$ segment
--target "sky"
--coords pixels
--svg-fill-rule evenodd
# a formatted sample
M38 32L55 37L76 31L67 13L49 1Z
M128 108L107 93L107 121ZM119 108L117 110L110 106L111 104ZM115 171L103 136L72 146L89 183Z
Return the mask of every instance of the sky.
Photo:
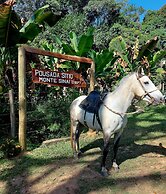
M129 3L133 4L137 6L141 6L146 10L159 10L162 6L166 4L166 0L129 0Z

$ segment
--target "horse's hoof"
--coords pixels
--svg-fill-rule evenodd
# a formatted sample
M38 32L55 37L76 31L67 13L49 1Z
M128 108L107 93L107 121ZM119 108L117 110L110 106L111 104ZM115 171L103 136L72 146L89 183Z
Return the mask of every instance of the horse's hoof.
M81 157L82 153L80 150L77 154L79 159Z
M113 168L115 172L119 172L119 168L120 170L119 166L117 167L113 167Z
M108 177L109 176L108 172L102 172L101 170L101 175L104 177Z
M82 153L80 150L78 153L74 153L73 155L75 159L79 159L81 157Z
M78 159L78 154L76 153L73 154L74 159Z
M108 177L109 175L108 170L106 168L102 168L101 173L102 176L104 177Z
M112 168L113 168L115 172L118 172L120 168L119 167L116 162L113 162Z

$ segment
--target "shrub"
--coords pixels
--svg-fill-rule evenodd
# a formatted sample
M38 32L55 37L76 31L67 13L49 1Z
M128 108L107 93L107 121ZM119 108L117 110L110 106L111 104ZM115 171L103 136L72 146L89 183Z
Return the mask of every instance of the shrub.
M4 141L0 147L0 151L2 152L4 157L9 158L11 158L17 156L19 153L20 155L21 150L21 146L13 139L8 138L5 140Z
M69 128L70 128L69 108L71 103L75 97L76 98L78 95L78 91L74 89L68 88L66 94L55 97L53 92L50 93L50 95L47 95L47 98L39 100L34 106L34 110L28 113L28 127L27 131L28 137L31 141L33 143L40 143L45 140L48 139L69 136L70 132Z

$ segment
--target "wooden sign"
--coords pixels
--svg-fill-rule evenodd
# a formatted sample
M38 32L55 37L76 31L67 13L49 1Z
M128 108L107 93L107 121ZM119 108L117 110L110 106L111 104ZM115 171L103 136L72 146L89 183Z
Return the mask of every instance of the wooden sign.
M46 84L54 86L71 87L81 87L85 88L86 87L86 83L82 77L82 75L77 73L73 71L63 72L47 70L35 69L36 68L32 69L32 81L35 83Z

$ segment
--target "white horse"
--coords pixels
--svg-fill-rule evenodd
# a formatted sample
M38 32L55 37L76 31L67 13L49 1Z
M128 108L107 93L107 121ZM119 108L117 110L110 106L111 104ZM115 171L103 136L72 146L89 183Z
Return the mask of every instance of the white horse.
M127 115L126 113L133 99L136 98L143 99L149 103L154 104L164 103L164 97L161 92L160 92L149 78L149 77L141 73L136 72L128 75L123 78L120 83L118 87L113 92L109 92L103 100L98 112L98 116L100 120L100 123L96 118L94 121L94 113L88 113L88 111L85 115L85 110L81 109L79 105L87 96L84 95L77 98L73 101L70 107L71 131L71 142L73 150L74 156L78 157L80 153L79 142L79 136L81 132L81 126L85 126L89 128L103 131L104 145L102 160L101 165L101 173L103 176L107 176L108 172L105 166L107 156L109 148L110 137L114 134L114 144L113 149L114 153L112 166L116 169L120 169L116 162L116 157L118 148L118 144L123 130L127 123Z

